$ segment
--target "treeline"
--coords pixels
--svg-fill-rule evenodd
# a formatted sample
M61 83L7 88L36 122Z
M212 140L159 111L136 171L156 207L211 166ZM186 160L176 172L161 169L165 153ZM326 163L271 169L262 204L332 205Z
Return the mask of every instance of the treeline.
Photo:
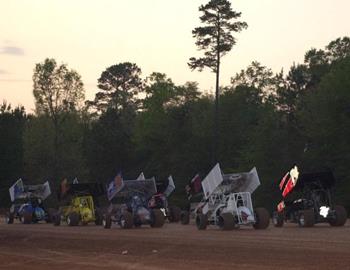
M8 188L17 178L21 177L33 183L49 179L55 187L63 178L105 182L122 170L125 179L134 179L142 170L146 176L154 176L160 181L172 174L178 187L173 199L180 203L185 199L184 186L197 172L204 176L218 160L224 172L237 172L250 170L253 166L257 167L262 184L254 195L255 205L262 205L271 209L275 206L278 194L277 183L285 172L295 163L303 170L332 169L338 181L335 192L336 201L350 208L350 140L350 38L344 37L332 41L323 50L311 49L305 55L304 64L294 64L288 72L273 73L270 69L256 62L232 77L231 84L220 89L219 108L219 143L217 151L217 160L213 160L214 122L214 96L201 92L196 82L189 82L184 85L177 85L163 73L154 73L146 78L142 77L141 69L134 63L120 63L109 67L103 72L98 80L99 91L93 101L84 101L84 88L80 75L65 65L58 65L54 59L48 59L36 65L33 76L33 91L35 99L36 111L35 115L27 114L23 108L13 108L5 103L0 107L0 167L1 205L9 205Z

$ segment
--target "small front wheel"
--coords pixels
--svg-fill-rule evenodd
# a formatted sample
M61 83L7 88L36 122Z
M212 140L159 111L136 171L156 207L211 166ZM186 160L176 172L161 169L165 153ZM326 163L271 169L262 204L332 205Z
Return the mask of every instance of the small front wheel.
M314 226L315 221L315 217L314 213L312 209L308 209L306 210L300 211L298 218L298 223L300 227L310 227Z
M278 212L276 211L274 212L273 213L272 220L275 227L282 227L284 224L284 214L282 212Z

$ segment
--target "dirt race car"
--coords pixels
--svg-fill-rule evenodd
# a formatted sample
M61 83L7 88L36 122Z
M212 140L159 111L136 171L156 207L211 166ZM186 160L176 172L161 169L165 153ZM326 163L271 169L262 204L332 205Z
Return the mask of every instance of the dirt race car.
M157 193L153 195L152 196L149 200L148 203L149 208L154 209L158 209L162 211L166 219L170 222L178 222L180 221L181 209L178 207L174 205L170 205L168 199L175 189L175 184L173 179L171 175L170 175L167 180L168 183L165 189L164 187L164 183L161 183L157 184Z
M300 227L311 227L317 223L328 223L332 226L342 226L346 223L347 217L347 211L342 205L335 205L332 199L332 189L335 184L335 179L333 173L330 171L325 171L306 173L299 173L298 167L294 166L289 172L287 172L280 182L279 187L282 192L283 199L277 206L277 211L274 212L272 219L275 227L282 227L285 221L299 224Z
M49 182L45 182L44 184L34 185L24 185L22 179L17 180L12 187L10 187L9 191L12 204L8 213L6 216L6 223L10 224L14 223L14 220L17 219L24 224L37 223L41 221L51 222L52 209L48 209L48 210L44 207L43 202L51 193Z
M156 193L156 187L154 178L149 179L127 180L124 181L120 173L109 183L107 190L107 196L110 202L110 205L104 217L103 222L104 228L109 229L113 223L119 224L121 228L126 229L134 227L139 227L142 225L149 225L154 228L163 226L165 219L164 215L160 209L154 209L150 208L148 203L150 198Z
M103 214L101 210L96 207L96 201L97 197L104 194L104 189L102 184L96 183L78 183L68 184L65 179L61 184L61 190L59 194L59 199L62 205L59 208L53 218L53 222L55 226L60 225L62 221L65 221L69 226L86 225L90 223L94 223L97 225L102 225L102 220Z
M208 225L215 225L224 230L231 230L242 225L252 226L256 229L266 229L269 225L270 220L268 211L264 208L253 208L251 195L260 184L259 178L255 167L249 172L244 173L222 174L219 164L216 164L214 167L201 183L203 192L203 198L194 210L196 225L199 230L206 229ZM187 212L187 218L183 212L182 220L182 224L188 224L189 217Z

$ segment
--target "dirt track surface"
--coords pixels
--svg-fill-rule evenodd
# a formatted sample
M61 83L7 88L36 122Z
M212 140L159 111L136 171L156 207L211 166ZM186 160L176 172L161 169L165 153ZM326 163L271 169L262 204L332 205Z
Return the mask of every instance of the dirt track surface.
M48 269L52 270L61 269L82 269L86 270L99 269L202 269L308 269L350 269L350 221L342 228L334 228L327 225L317 225L313 228L299 228L294 224L289 224L282 228L275 228L271 226L268 230L258 231L248 227L232 231L221 231L213 227L203 231L198 231L194 225L168 224L159 229L153 229L145 226L137 229L123 230L117 227L108 230L92 225L82 227L54 226L50 224L39 224L27 225L17 224L9 225L1 223L0 228L0 269L9 269L34 270Z

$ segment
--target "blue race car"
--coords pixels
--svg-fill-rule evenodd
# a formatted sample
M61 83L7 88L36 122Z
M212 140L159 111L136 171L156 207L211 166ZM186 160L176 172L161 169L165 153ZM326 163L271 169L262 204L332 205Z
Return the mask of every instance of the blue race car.
M14 223L14 220L17 219L24 224L36 223L41 221L51 222L50 208L47 212L43 205L43 202L51 193L49 182L39 185L24 185L22 179L20 179L9 189L12 205L6 217L6 223L10 224Z

